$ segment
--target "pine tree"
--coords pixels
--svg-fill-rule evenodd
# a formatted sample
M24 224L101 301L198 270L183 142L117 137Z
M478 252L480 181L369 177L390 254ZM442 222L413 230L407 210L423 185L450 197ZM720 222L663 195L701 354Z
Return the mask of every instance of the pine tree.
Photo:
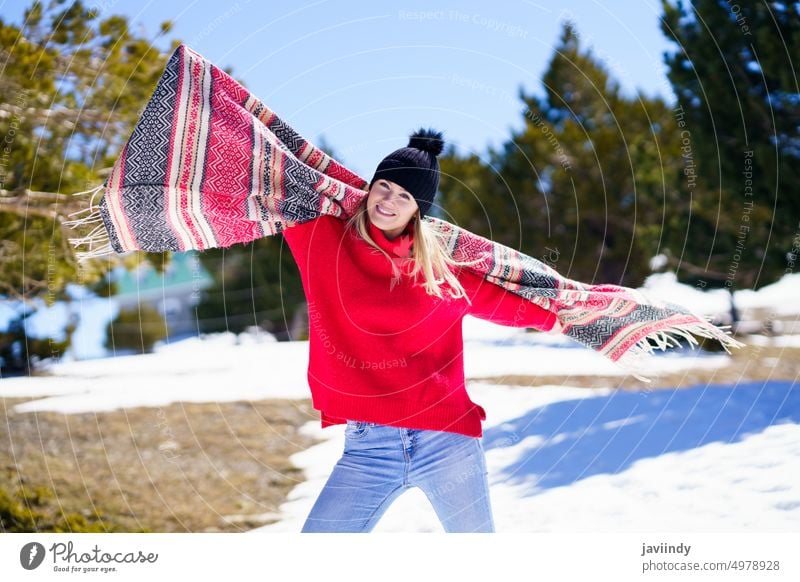
M664 168L676 163L677 143L668 104L639 94L627 99L612 76L590 51L581 47L579 36L572 23L566 22L542 82L545 91L542 98L520 91L524 124L498 151L490 150L487 161L480 161L477 157L449 159L442 167L469 176L470 192L443 176L448 208L453 207L460 222L470 223L470 218L459 213L488 214L491 230L484 228L474 230L550 264L565 276L587 282L599 282L638 286L649 272L649 259L658 252L668 200L664 183Z
M162 54L152 41L133 34L125 17L109 15L101 19L99 11L80 2L50 2L47 6L35 1L25 11L21 28L0 19L0 38L3 48L3 72L0 76L0 133L4 138L0 159L0 297L29 301L40 297L50 304L63 297L68 282L90 285L99 283L112 264L106 261L78 266L67 239L77 234L62 225L69 214L81 208L86 201L64 193L83 191L102 182L103 174L110 169L164 68L168 54ZM167 33L172 25L168 21L161 25L160 35Z
M675 228L669 230L667 242L671 264L681 280L705 288L722 287L730 290L760 287L772 283L795 268L800 234L800 198L796 194L800 179L800 90L796 68L800 62L800 4L796 2L728 2L724 0L697 0L690 5L662 1L663 12L662 31L675 46L674 52L664 54L669 76L678 100L675 108L682 142L682 172L677 182L682 201L676 208ZM733 320L737 315L732 303Z

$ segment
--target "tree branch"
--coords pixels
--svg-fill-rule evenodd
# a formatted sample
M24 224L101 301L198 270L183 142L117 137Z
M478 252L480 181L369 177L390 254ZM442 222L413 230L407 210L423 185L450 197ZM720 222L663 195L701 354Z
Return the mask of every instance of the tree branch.
M17 191L0 190L0 212L12 213L22 217L33 215L58 220L64 219L70 212L78 210L83 206L82 201L71 195L51 192L42 192L26 189Z

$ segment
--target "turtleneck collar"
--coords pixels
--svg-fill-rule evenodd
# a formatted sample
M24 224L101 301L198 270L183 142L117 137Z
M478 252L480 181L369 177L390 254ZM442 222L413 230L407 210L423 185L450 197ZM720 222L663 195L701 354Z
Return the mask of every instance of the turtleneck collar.
M393 239L389 239L383 231L372 223L367 217L367 225L368 231L373 240L384 250L391 255L398 257L410 257L414 234L413 225L410 220L403 232Z

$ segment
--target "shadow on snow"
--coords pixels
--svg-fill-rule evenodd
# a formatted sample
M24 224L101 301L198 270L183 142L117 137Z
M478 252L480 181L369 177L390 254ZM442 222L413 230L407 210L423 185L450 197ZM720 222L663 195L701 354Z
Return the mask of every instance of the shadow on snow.
M594 475L622 473L637 461L669 453L686 451L713 443L732 443L761 432L768 426L785 423L800 423L800 386L789 381L744 382L735 386L711 384L679 389L663 389L647 392L614 391L608 395L559 402L531 410L527 414L484 431L483 442L486 451L515 444L520 453L516 460L499 471L493 471L493 477L510 484L531 483L530 496L542 489L564 486Z

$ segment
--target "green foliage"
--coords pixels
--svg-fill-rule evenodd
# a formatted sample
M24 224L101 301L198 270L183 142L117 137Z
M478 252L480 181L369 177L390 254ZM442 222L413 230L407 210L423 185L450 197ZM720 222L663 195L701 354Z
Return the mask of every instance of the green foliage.
M2 42L3 72L0 84L0 134L4 140L0 182L0 296L30 300L41 296L49 305L63 297L67 281L89 284L99 282L114 262L97 260L79 269L67 238L80 235L61 225L66 216L88 202L85 196L72 198L59 193L79 192L101 184L129 135L164 68L168 55L161 52L147 35L134 33L124 16L105 15L79 2L34 2L26 9L21 28L0 19L0 38ZM169 22L161 26L161 35L169 31ZM177 46L174 40L168 54Z
M36 526L37 520L42 518L42 514L26 504L18 495L11 495L2 488L0 488L0 531L8 533L13 532L29 532L36 531Z
M20 484L14 493L10 493L0 485L0 532L7 533L56 532L79 533L96 533L127 532L131 531L107 517L97 508L79 513L65 512L49 488L42 486L30 487ZM150 531L146 529L132 530L139 533Z
M0 212L0 274L0 296L16 298L25 297L29 298L38 297L44 299L47 304L52 305L61 295L66 284L75 277L75 266L64 259L70 251L62 229L55 226L52 219L34 215L26 217L14 213Z
M65 331L65 339L59 340L51 338L40 338L29 336L26 331L25 320L36 312L32 310L27 310L10 321L5 331L0 332L0 374L18 374L29 375L37 362L50 358L60 358L71 343L71 338L76 326L74 320L69 322Z
M150 353L155 343L167 337L168 331L165 319L157 309L145 303L140 303L136 308L120 309L119 314L107 325L105 347L113 352L122 351L138 353Z
M664 192L663 172L677 161L678 149L669 109L664 102L641 95L628 99L600 62L580 45L579 33L567 22L543 79L543 98L519 92L524 108L522 129L514 132L511 139L483 160L474 155L462 159L450 151L442 159L443 174L441 187L444 207L460 225L503 244L516 248L551 265L565 276L587 282L601 282L638 286L649 272L649 258L658 251L664 214L668 212L669 195Z
M197 315L201 332L208 333L226 331L238 333L250 326L258 326L280 338L287 338L292 319L305 300L299 272L288 247L280 236L262 238L244 245L237 245L224 249L210 249L198 255L202 264L214 280L214 284L202 292L201 300L197 307Z
M57 522L52 526L52 530L47 530L59 533L100 533L129 532L128 530L111 521L100 511L92 511L88 517L81 513L74 513L66 514ZM136 530L135 533L141 533L147 530Z
M679 279L703 287L749 288L755 289L773 282L793 269L797 257L796 238L800 233L800 198L796 194L800 178L800 109L795 68L800 60L800 21L797 2L749 2L731 3L720 0L698 0L688 5L661 0L664 13L662 29L675 48L664 56L680 109L684 159L674 185L681 193L681 204L677 206L666 238L673 268L677 269Z

